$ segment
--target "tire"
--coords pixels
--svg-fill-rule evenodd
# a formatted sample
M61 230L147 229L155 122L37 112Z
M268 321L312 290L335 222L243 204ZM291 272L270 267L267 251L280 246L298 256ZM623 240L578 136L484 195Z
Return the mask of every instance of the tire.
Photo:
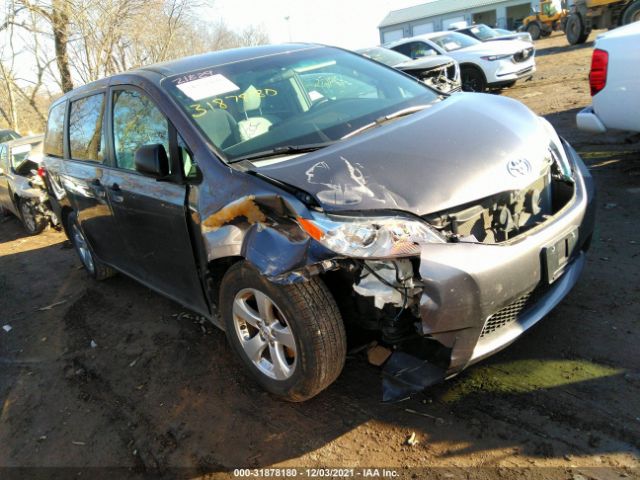
M588 37L590 32L585 29L583 22L580 16L576 14L570 14L567 20L566 27L566 36L568 41L571 45L575 45L584 43Z
M484 92L487 87L487 82L483 72L477 67L468 65L461 67L461 76L462 90L469 92Z
M42 232L47 227L47 220L40 215L36 214L33 209L28 200L22 198L18 200L18 209L20 214L20 218L24 227L29 234L30 235L36 235Z
M542 30L540 25L538 22L534 21L535 22L530 22L527 26L526 30L531 36L532 40L537 40L540 38L541 32Z
M622 22L623 26L640 20L640 1L635 0L637 1L630 5L626 10L623 15Z
M75 212L71 212L67 217L67 229L69 233L70 239L86 271L96 280L101 281L114 276L117 272L98 260L93 253L81 229Z
M278 285L270 282L244 260L233 265L223 277L219 300L220 309L229 344L260 385L269 392L287 401L298 402L306 400L316 395L333 383L342 371L346 356L346 334L341 316L334 300L324 283L316 277L306 282L287 285Z

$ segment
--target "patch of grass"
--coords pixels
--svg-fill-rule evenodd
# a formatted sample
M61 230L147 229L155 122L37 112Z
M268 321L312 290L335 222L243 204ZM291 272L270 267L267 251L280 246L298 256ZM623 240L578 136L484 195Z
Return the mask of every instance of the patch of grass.
M530 359L483 366L472 369L442 396L442 401L452 403L476 392L505 394L524 393L575 383L622 374L624 370L598 364L584 360L557 360Z

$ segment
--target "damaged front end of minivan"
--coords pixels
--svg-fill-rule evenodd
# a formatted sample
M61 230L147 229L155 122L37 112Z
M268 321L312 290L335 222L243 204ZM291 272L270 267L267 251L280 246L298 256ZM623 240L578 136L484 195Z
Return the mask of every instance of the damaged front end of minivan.
M568 144L557 139L542 150L543 158L533 165L527 161L506 161L503 166L508 176L529 178L518 189L499 190L495 193L451 207L415 215L414 200L373 180L364 167L339 154L332 155L335 161L308 161L304 170L307 184L319 186L311 195L256 164L238 167L266 185L263 192L244 196L203 219L201 225L207 245L208 261L233 255L250 261L263 276L276 283L304 282L317 275L323 279L338 304L345 322L375 333L393 352L383 369L383 399L389 401L398 400L459 373L462 369L505 347L552 310L571 289L580 275L594 226L593 181L583 162ZM365 199L380 207L364 211L358 210ZM337 204L341 211L332 211Z

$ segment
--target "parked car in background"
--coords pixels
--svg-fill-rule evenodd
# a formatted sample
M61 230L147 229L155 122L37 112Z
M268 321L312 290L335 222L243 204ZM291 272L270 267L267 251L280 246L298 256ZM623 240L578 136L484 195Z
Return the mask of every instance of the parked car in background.
M2 143L10 141L21 137L19 134L12 130L0 130L0 143Z
M511 32L504 30L500 30L492 28L484 24L477 24L457 29L455 31L469 36L483 42L513 40L519 40L532 43L532 39L530 34L526 32Z
M42 177L44 173L41 169L43 135L33 135L16 139L0 144L0 209L12 213L20 219L28 233L33 234L39 233L50 224L57 224L57 219L51 210L45 185Z
M293 402L310 398L331 384L343 369L347 351L345 322L363 328L394 350L387 365L386 399L398 399L459 373L462 369L507 346L555 307L579 279L593 230L593 180L580 158L548 122L515 100L499 96L470 94L442 95L405 74L346 50L306 44L290 44L219 51L149 66L91 83L61 96L50 108L45 145L46 174L56 193L54 205L87 272L98 280L120 271L197 312L224 329L233 351L264 389Z
M398 52L382 47L373 47L357 50L356 52L366 57L402 71L411 75L437 90L444 93L453 93L461 90L460 75L459 67L456 61L450 57L444 55L429 57L425 57L414 60Z
M455 59L460 65L462 89L466 91L482 92L488 89L503 88L511 86L519 80L530 78L535 71L535 49L532 44L516 40L508 40L497 42L482 42L466 35L454 31L425 34L392 42L384 46L409 56L413 59L439 55L446 55Z
M592 105L584 109L577 114L577 124L580 129L600 133L613 129L640 132L640 80L637 67L640 63L640 22L635 22L602 34L598 36L595 43L589 80L592 98Z

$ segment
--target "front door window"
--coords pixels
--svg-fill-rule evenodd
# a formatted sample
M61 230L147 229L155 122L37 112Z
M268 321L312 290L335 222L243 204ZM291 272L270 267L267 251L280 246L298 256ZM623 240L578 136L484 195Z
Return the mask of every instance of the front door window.
M113 103L113 123L115 156L116 164L120 169L135 170L135 153L142 145L162 144L169 156L168 123L166 118L146 95L134 90L122 90L114 92Z

